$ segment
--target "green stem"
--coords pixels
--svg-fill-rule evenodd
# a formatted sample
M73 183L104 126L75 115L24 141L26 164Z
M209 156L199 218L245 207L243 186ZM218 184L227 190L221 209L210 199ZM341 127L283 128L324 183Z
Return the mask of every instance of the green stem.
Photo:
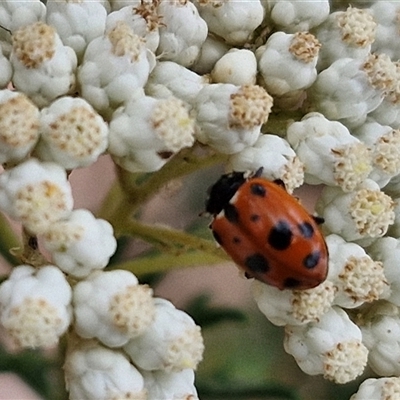
M19 260L10 252L11 249L20 248L21 244L17 236L10 226L9 222L4 215L0 212L0 254L8 263L12 265L16 265L20 264Z
M130 216L152 196L171 180L180 178L193 172L216 164L224 161L228 156L220 154L197 155L195 153L201 150L200 146L195 146L191 148L184 149L176 155L158 171L151 174L132 174L119 170L119 182L114 185L107 196L101 209L99 216L108 220L112 223L121 219L119 215L124 206L125 214Z
M120 263L113 265L111 269L121 269L128 270L138 276L139 276L149 273L160 273L167 272L173 269L182 268L205 265L209 266L221 263L228 258L223 253L221 257L205 253L201 251L193 250L195 251L190 251L180 254L173 254L163 253Z
M200 238L179 230L164 226L156 225L151 225L144 224L136 220L126 221L120 232L123 235L128 235L140 238L154 245L164 251L172 252L176 255L181 255L181 254L191 250L196 250L218 258L227 260L229 259L221 249L216 246L214 242L209 240Z
M102 203L100 208L97 213L97 217L110 221L115 211L121 200L125 196L120 183L116 180L111 187Z

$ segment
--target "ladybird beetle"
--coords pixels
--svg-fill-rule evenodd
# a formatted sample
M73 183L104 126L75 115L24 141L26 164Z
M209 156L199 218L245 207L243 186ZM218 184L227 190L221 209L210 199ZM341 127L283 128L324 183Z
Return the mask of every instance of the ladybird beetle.
M307 289L315 287L325 280L328 270L328 249L318 225L324 221L320 218L311 216L294 197L287 192L282 181L270 181L260 177L262 168L250 177L242 172L234 172L223 175L209 190L209 197L206 203L206 211L214 217L210 226L215 239L228 254L245 272L247 277L256 279L280 289Z

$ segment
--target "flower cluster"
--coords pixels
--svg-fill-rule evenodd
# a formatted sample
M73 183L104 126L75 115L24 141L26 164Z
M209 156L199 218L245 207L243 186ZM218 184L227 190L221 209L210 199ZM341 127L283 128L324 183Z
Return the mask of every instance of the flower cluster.
M162 227L134 224L137 209L161 186L190 172L223 160L228 171L262 171L263 178L283 181L289 193L304 184L323 186L315 209L325 221L322 227L330 257L328 279L313 290L280 290L254 280L251 290L260 310L273 324L285 327L284 347L306 374L322 376L337 383L346 383L361 375L367 365L381 378L366 380L352 399L399 397L399 377L400 281L398 267L400 256L400 80L399 4L386 1L357 2L346 9L333 1L135 0L48 0L46 6L38 0L19 2L7 0L0 3L0 163L0 211L22 225L23 247L13 252L20 262L0 287L0 323L20 347L44 347L57 344L64 334L67 338L65 381L71 399L111 399L120 398L165 400L198 399L193 374L203 355L203 342L200 329L189 315L157 296L130 271L106 268L117 247L116 237L133 233L163 250L203 252L221 256L213 243ZM116 164L121 179L119 211L106 213L109 218L98 218L86 209L75 209L69 177L72 170L92 165L104 153Z

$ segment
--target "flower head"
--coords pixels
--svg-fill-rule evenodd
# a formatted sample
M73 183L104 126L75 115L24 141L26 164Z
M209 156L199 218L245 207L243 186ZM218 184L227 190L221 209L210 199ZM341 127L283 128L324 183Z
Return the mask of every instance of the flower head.
M333 234L326 237L326 241L329 253L329 269L328 280L334 283L337 292L333 303L345 308L352 308L357 307L366 302L371 302L379 299L388 288L388 283L385 276L382 262L375 261L368 255L362 247L354 243L348 243L338 235Z
M351 135L348 129L343 125L336 121L331 121L327 119L320 113L309 113L300 121L292 123L287 130L287 139L304 165L305 171L305 180L307 183L314 184L324 183L330 186L339 186L343 191L350 192L366 180L372 169L372 162L370 152L367 146Z
M229 167L235 171L255 171L263 166L262 176L270 180L274 180L279 179L283 181L288 192L292 193L294 189L302 185L304 180L304 168L303 164L297 156L295 152L286 140L275 135L264 134L260 136L254 145L246 148L239 152L229 157Z
M81 89L82 96L101 114L109 118L114 110L130 99L133 93L137 90L143 88L155 63L155 56L146 47L144 41L139 35L135 34L127 23L120 20L113 29L107 31L105 35L92 40L88 45L78 72L78 79Z
M88 43L95 38L102 35L104 32L107 13L105 8L101 1L91 1L83 0L79 1L59 0L49 0L46 4L47 9L46 18L47 23L57 29L64 44L74 49L78 59L81 59Z
M168 301L157 297L155 300L156 311L154 320L147 330L141 335L129 341L124 347L125 351L136 365L145 370L164 370L168 372L180 371L188 368L192 369L196 369L197 365L202 359L202 355L204 348L200 327L195 324L191 317L182 311L178 310Z
M75 71L77 64L77 58L75 53L69 46L64 46L55 28L42 22L38 22L21 28L13 32L12 41L12 52L10 58L14 71L13 76L13 83L16 88L27 95L39 106L45 106L57 97L73 92L75 85Z
M76 333L86 339L96 338L109 347L121 347L131 339L143 334L149 328L153 320L155 312L154 301L152 297L152 290L146 286L139 285L137 279L132 273L122 270L116 270L107 272L99 271L95 272L85 279L79 282L74 288L73 297Z
M303 326L286 326L285 331L285 340L284 345L286 351L294 356L296 361L301 369L310 375L323 374L325 378L341 384L346 383L361 375L367 363L368 351L362 342L362 337L361 332L357 325L352 322L344 311L337 307L333 307L316 322L313 322Z
M42 163L35 159L30 159L7 171L3 172L0 176L0 208L11 216L19 221L29 230L33 233L38 234L45 232L51 225L54 222L68 216L72 209L73 203L71 188L67 180L66 174L64 169L58 165L53 163Z
M378 399L397 399L400 395L400 377L386 377L384 378L370 378L364 381L360 386L357 392L351 396L350 400Z
M0 163L19 161L26 157L36 144L39 138L40 119L39 118L39 110L24 94L6 89L0 92Z
M158 8L158 13L162 19L162 23L159 28L160 38L160 43L157 49L157 53L162 60L167 60L174 61L185 67L191 66L196 60L199 55L200 49L206 38L208 31L206 22L201 18L197 9L193 3L189 1L160 1Z
M368 239L384 236L389 226L394 220L394 204L392 198L381 191L378 186L373 180L366 180L359 189L349 193L343 193L340 189L332 187L325 188L317 204L317 210L321 211L320 214L325 220L324 229L331 233L335 233L341 236L346 240L351 241L365 239L363 243L372 242Z
M317 72L316 67L320 45L317 39L311 34L307 32L298 32L294 34L286 34L283 32L277 32L270 36L265 45L257 49L258 66L263 79L263 83L270 94L280 96L287 95L288 93L308 88L314 82L317 77ZM293 74L293 70L296 70L296 74Z
M196 132L199 141L209 145L222 153L231 154L239 152L247 146L253 145L260 134L262 124L266 123L272 107L272 97L262 88L256 85L252 85L237 87L231 84L212 84L204 87L199 93L196 99L195 111L197 123L199 128Z
M74 343L70 343L67 353L64 367L66 384L71 399L77 400L86 399L107 400L122 399L143 400L147 399L143 378L139 371L130 363L122 351L107 348L94 341L75 339Z
M111 255L115 252L117 245L111 224L104 220L95 218L88 210L82 209L72 211L68 218L54 222L46 231L43 236L44 246L51 254L54 261L61 270L75 277L85 277L92 271L96 269L102 269L107 265Z
M133 172L140 171L147 172L159 170L175 153L184 148L189 147L194 144L194 121L190 116L184 102L174 97L170 97L160 100L147 96L138 96L130 101L126 106L115 113L110 124L109 151L115 161L126 169Z
M363 313L360 313L358 322L362 332L363 338L363 342L369 351L369 365L375 373L381 376L387 376L398 375L400 371L398 360L400 356L400 343L399 339L400 327L400 311L398 307L393 304L386 302L381 302L373 305Z
M65 333L71 321L71 289L62 272L56 266L46 266L37 270L27 265L22 265L15 268L8 279L0 287L0 321L2 325L18 345L22 347L39 347L52 346L58 343L60 336Z
M64 97L53 102L50 107L42 110L41 115L41 139L35 151L35 155L44 161L54 161L61 165L67 169L71 169L90 165L96 161L99 155L103 153L107 147L108 143L108 128L106 124L103 120L86 101L80 98Z
M314 288L305 290L280 290L274 287L266 285L256 280L252 284L252 294L261 312L274 324L279 326L290 325L296 326L306 324L310 322L318 321L322 315L329 311L334 301L336 290L332 282L326 281Z

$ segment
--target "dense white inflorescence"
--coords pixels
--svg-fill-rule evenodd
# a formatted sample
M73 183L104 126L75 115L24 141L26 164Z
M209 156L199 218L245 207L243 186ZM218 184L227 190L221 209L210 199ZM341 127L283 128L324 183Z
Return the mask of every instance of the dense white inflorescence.
M21 1L0 1L0 211L22 226L22 244L11 253L19 262L0 286L0 324L19 347L54 347L64 335L68 343L64 369L70 399L198 400L193 376L205 350L200 328L191 317L168 301L153 296L153 290L130 271L116 268L121 257L116 240L130 233L184 260L203 251L215 254L213 244L160 226L136 226L140 206L162 187L185 174L223 161L226 170L258 174L269 180L279 180L290 194L304 184L321 186L315 209L325 222L321 225L329 255L327 279L317 287L305 290L279 289L254 280L250 289L259 309L271 323L285 328L285 348L306 374L322 376L339 384L353 381L369 366L379 377L365 380L350 400L395 399L399 398L400 320L400 109L400 3L387 1L340 1L204 0L31 0ZM99 218L84 208L75 209L70 177L74 170L92 166L104 153L115 163L120 184L112 189ZM0 238L1 250L13 241ZM282 203L275 208L292 214ZM297 257L295 249L287 257Z

